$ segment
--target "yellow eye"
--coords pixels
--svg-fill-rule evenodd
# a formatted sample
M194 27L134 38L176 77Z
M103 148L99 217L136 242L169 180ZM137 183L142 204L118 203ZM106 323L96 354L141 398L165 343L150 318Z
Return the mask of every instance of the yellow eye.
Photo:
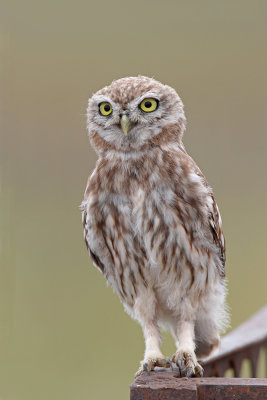
M151 112L156 110L158 106L158 101L156 99L150 98L146 98L140 103L139 107L142 108L140 109L146 112Z
M99 109L100 113L104 116L107 116L111 114L112 112L112 107L110 103L106 102L103 102L99 104Z

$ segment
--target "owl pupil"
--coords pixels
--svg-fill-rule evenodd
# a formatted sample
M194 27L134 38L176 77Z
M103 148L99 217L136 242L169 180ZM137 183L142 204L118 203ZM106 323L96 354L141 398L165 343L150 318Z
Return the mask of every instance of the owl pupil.
M104 107L104 109L106 112L110 111L110 105L106 104Z
M146 108L150 108L152 105L152 104L150 101L146 101L144 105L145 105Z

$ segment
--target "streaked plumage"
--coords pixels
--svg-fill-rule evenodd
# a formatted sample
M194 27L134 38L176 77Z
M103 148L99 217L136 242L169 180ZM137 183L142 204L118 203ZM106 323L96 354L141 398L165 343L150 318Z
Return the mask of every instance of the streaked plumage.
M227 322L227 315L225 311L225 248L220 215L211 189L202 173L185 150L181 140L186 122L181 101L175 90L152 79L140 76L118 80L94 94L88 103L88 128L90 141L99 156L95 169L88 181L82 206L85 241L93 262L116 292L128 313L140 322L145 336L146 350L139 372L159 366L169 366L169 361L161 354L159 325L169 330L173 335L177 348L172 360L183 367L183 375L202 375L202 369L197 360L208 356L219 344L219 332ZM144 112L140 106L143 101L148 108L157 107L153 112ZM126 129L122 119L129 124ZM131 127L127 135L123 131Z

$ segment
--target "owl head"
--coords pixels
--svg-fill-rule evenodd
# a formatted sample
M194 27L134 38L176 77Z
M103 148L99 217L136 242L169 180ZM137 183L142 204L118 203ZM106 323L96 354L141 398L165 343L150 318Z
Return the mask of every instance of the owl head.
M185 117L183 109L183 104L176 91L169 86L162 84L154 79L142 76L136 77L128 77L117 80L97 92L89 99L87 113L88 130L91 143L98 153L111 149L124 152L133 151L137 151L150 146L165 143L165 144L180 142L185 128Z

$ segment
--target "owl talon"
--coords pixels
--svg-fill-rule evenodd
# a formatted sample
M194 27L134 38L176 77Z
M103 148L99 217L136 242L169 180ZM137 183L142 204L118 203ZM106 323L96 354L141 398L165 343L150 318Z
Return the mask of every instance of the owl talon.
M149 368L148 363L144 363L143 366L145 371L149 373L150 373L151 370Z
M204 369L203 368L199 363L196 368L195 375L193 376L203 377L204 373Z
M173 372L173 368L172 361L169 359L167 359L167 361L169 364L169 366Z
M177 365L179 369L180 375L181 377L182 375L182 369L181 360L177 360Z
M197 361L194 353L185 352L181 351L177 351L173 357L174 362L175 362L178 367L180 372L180 376L187 377L199 377L203 376L203 369L199 363Z
M193 376L193 369L191 368L189 368L186 373L186 377L188 378L192 376Z
M156 358L149 358L142 362L140 367L135 376L137 377L137 376L141 375L142 372L146 372L150 374L151 371L154 371L155 367L167 368L171 368L172 370L172 364L171 360L163 357L160 357Z

